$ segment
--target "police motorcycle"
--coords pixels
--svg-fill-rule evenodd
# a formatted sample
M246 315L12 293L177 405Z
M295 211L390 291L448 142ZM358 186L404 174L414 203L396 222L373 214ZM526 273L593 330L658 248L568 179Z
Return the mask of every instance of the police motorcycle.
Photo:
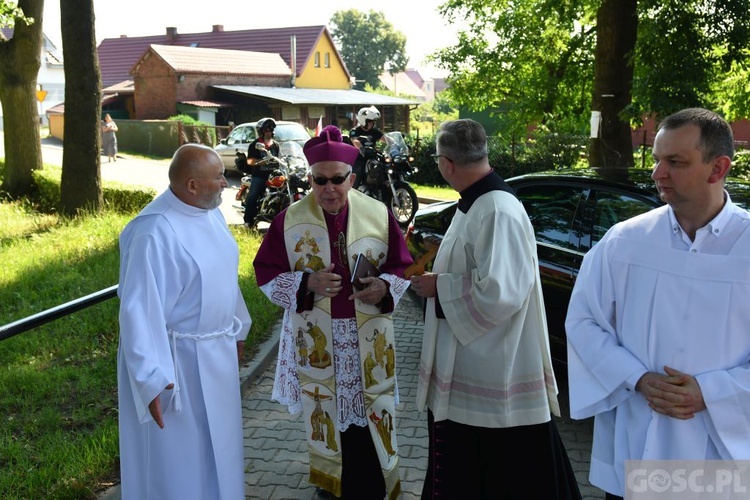
M392 212L401 227L407 227L414 218L419 205L417 194L405 179L419 169L412 165L413 157L409 155L409 149L405 142L401 132L394 131L384 134L386 144L379 150L379 144L375 144L370 136L363 135L358 137L361 144L361 152L366 161L365 170L365 178L359 185L357 189L365 194L386 204Z
M258 199L258 207L254 225L260 222L269 222L292 203L300 200L310 191L310 185L307 179L308 162L305 157L301 146L293 141L280 143L280 157L273 156L262 143L256 143L255 148L267 152L266 157L255 165L261 168L271 168L272 172L266 182L265 191ZM241 207L245 208L252 178L249 173L241 178L240 188L236 195L236 200L241 201ZM243 172L247 172L246 155L238 151L236 163L239 167L244 162Z

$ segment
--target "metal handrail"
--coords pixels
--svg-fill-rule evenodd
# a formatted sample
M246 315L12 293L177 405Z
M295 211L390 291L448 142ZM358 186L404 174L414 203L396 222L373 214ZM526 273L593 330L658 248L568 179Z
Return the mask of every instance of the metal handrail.
M115 297L117 294L118 285L114 285L110 287L49 309L6 325L0 326L0 341L4 340L80 310Z

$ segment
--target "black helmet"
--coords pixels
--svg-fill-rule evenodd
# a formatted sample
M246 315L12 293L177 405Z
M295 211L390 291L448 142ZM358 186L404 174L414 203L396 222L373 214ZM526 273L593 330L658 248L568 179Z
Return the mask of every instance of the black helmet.
M273 118L267 117L269 118L263 118L258 121L256 125L256 129L261 133L262 133L264 129L270 128L272 132L276 127L276 123Z

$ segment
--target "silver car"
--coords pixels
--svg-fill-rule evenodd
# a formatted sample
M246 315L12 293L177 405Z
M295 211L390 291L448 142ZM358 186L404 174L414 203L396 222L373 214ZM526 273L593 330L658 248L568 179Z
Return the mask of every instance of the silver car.
M247 154L249 145L258 137L256 126L257 122L250 122L241 124L235 127L226 139L222 139L219 145L214 148L221 158L225 166L227 172L238 172L235 165L236 153L241 152ZM284 121L276 121L276 127L274 131L274 139L282 145L286 142L292 141L297 143L302 146L311 138L305 127L296 122Z

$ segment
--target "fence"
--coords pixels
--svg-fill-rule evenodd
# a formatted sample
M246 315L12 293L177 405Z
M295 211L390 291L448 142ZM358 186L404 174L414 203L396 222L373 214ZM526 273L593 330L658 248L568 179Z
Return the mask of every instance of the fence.
M117 293L118 285L113 286L63 304L47 310L8 324L0 326L0 341L4 340L42 325L96 304L115 297Z
M118 129L117 136L119 149L125 151L138 154L164 157L169 158L179 146L189 142L203 144L214 147L231 132L230 126L188 125L172 120L117 120Z

